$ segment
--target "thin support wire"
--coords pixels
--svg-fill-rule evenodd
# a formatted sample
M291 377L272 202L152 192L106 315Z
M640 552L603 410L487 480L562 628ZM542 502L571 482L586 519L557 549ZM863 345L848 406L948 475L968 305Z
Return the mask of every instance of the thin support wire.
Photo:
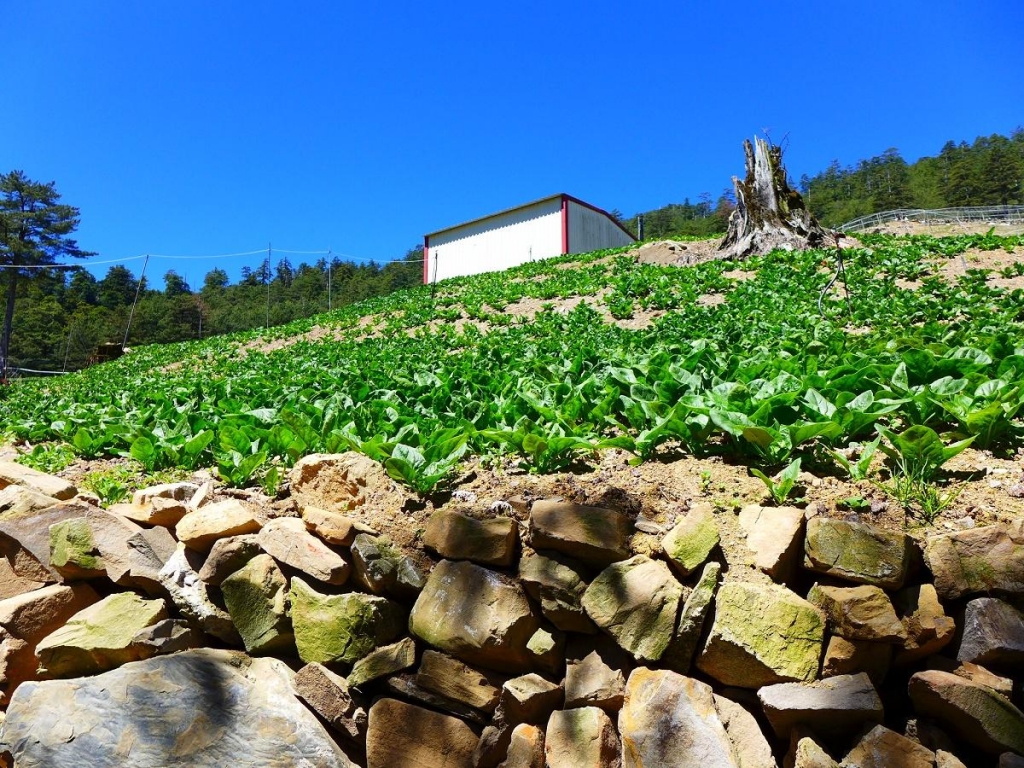
M146 269L148 265L149 256L147 254L137 286L135 297L131 309L122 344L122 352L125 350L130 329L133 319L134 314L144 280Z

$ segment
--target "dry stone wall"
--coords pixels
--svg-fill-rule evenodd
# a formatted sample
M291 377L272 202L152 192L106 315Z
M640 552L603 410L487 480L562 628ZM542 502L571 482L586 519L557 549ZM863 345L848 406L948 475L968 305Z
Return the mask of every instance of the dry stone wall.
M308 457L293 473L293 489L315 489L307 504L299 493L295 513L276 518L242 500L219 497L212 485L176 484L140 491L131 504L105 510L54 479L7 464L0 468L0 554L0 690L5 716L0 732L0 763L17 768L190 765L541 768L697 766L1003 766L1024 761L1024 519L919 539L852 520L810 518L793 508L747 508L739 520L758 580L730 571L719 546L719 513L695 504L661 538L659 549L632 551L635 512L548 499L437 511L428 521L419 551L401 551L358 519L359 506L388 498L388 481L377 466L352 455Z

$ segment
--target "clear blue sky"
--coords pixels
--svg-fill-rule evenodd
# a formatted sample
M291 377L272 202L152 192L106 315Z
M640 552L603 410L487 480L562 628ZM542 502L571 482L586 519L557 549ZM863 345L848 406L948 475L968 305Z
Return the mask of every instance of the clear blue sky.
M742 169L741 141L767 128L776 142L787 136L790 175L815 174L836 158L845 166L896 146L908 161L938 152L944 142L1009 131L1024 123L1024 4L1019 0L843 2L656 2L397 3L217 1L160 3L64 0L22 3L3 0L4 35L0 171L20 169L38 181L55 181L65 201L82 209L78 243L108 259L140 254L221 254L266 247L333 252L383 260L400 257L427 232L560 191L627 215L709 192L716 197ZM158 262L148 268L155 283L172 267L197 287L212 266L223 266L233 275L249 260Z

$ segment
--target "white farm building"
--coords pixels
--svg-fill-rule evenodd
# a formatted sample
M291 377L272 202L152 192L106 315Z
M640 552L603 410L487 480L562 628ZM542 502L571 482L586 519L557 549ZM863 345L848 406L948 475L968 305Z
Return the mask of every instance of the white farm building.
M528 262L551 257L629 245L636 239L608 213L579 199L561 193L428 234L424 238L424 283L431 283L448 278L502 270Z

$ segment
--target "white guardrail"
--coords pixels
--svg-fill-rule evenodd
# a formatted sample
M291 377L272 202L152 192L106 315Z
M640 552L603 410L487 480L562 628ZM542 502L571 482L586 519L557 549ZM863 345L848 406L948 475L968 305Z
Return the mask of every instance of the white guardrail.
M939 223L989 222L993 223L1024 222L1024 206L1012 205L1000 205L996 206L983 206L948 208L935 210L915 209L900 209L866 215L849 222L838 228L841 231L852 232L894 221L913 221L932 224Z

